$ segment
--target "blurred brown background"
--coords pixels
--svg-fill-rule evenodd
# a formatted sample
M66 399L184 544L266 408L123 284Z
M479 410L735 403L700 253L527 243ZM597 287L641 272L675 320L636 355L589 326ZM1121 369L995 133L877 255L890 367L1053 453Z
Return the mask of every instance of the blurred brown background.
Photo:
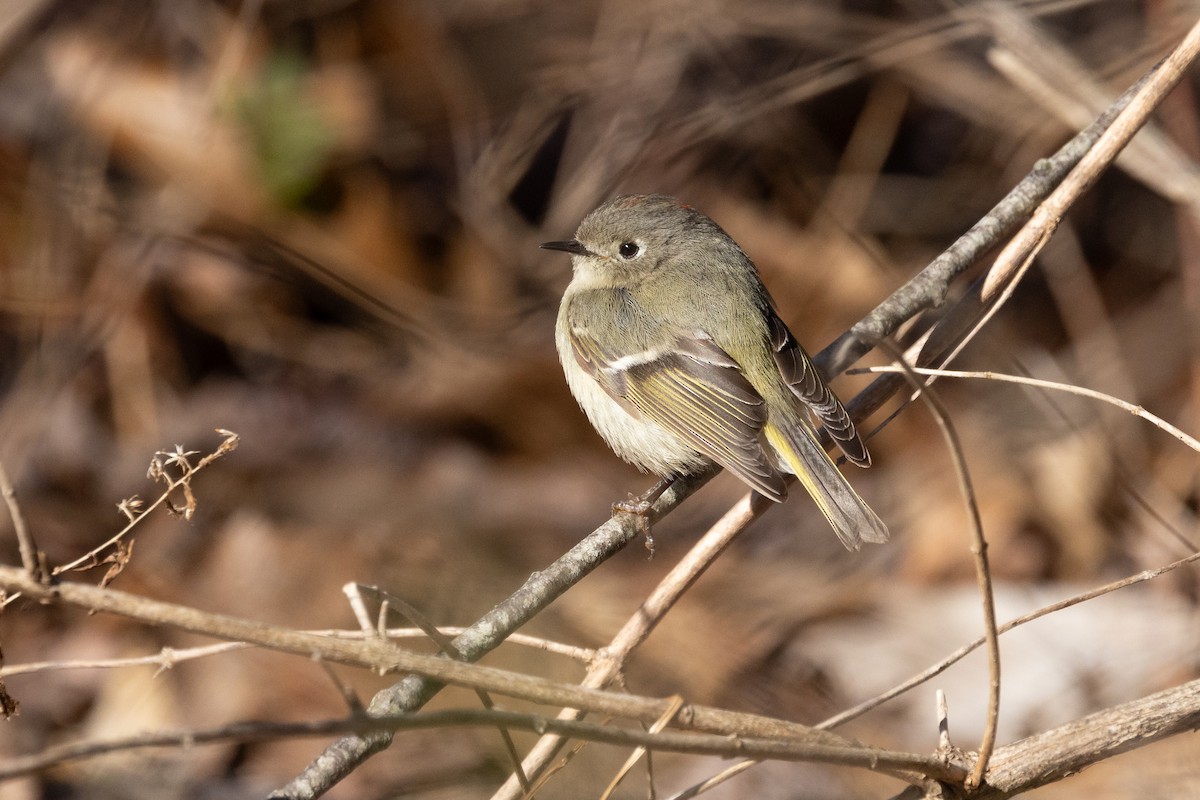
M384 585L440 624L469 624L607 517L608 504L651 483L608 452L569 398L552 347L553 319L570 264L536 243L569 236L585 212L618 190L675 193L715 218L755 260L793 330L815 352L903 283L1169 48L1191 23L1196 7L1167 0L990 3L720 1L499 2L7 0L0 10L0 454L49 563L69 562L120 529L119 500L157 493L143 474L156 449L215 449L218 426L240 433L243 446L196 478L199 509L188 523L157 514L140 525L132 562L115 586L183 604L304 628L354 627L339 587L350 580ZM629 689L816 722L909 676L982 632L963 509L937 427L918 405L872 439L876 467L850 477L894 530L891 545L847 555L803 497L773 510L701 581L630 665ZM1131 154L1078 205L1011 302L957 364L1077 383L1141 404L1192 433L1197 426L1197 116L1194 81L1185 81ZM1196 454L1151 426L1092 402L990 383L941 383L967 452L991 545L1001 619L1196 550ZM43 672L7 680L23 713L0 727L0 754L26 754L58 742L254 719L305 720L342 714L341 698L317 665L252 650L192 661L157 675L152 667ZM1001 743L1196 675L1196 573L1187 569L1006 636ZM106 756L0 786L6 799L261 797L304 767L323 740ZM657 558L633 546L553 605L528 631L585 646L603 645L675 559L744 489L722 475L656 529ZM486 798L508 772L495 732L458 730L405 735L330 794L335 797ZM5 663L129 656L200 643L194 637L17 601L0 618ZM913 752L935 747L933 687L947 689L955 743L973 748L982 726L986 682L982 661L971 661L848 727L848 733ZM1183 796L1198 790L1194 739L1182 738L1122 757L1038 794L1045 798ZM896 783L843 770L768 764L711 796L779 798L887 797ZM592 745L541 796L596 797L626 754ZM581 667L537 651L506 647L486 662L573 681ZM720 770L716 760L657 758L660 797ZM387 682L338 669L365 698ZM645 774L636 770L621 796L645 797ZM434 706L475 705L471 695L445 692ZM866 384L861 375L834 383L844 398ZM6 563L19 563L12 535L4 536Z

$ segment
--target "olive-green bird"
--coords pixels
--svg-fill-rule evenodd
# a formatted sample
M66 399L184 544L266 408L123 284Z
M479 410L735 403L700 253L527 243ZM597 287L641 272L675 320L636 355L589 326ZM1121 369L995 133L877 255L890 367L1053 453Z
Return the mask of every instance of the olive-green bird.
M846 411L777 314L752 262L735 242L710 218L664 194L616 197L585 217L572 240L543 243L541 247L571 253L575 276L564 294L557 320L556 344L570 389L595 428L620 458L665 479L697 472L716 462L767 498L779 502L787 497L784 472L796 474L846 547L857 550L862 541L882 543L890 536L886 525L856 493L821 446L801 403L826 429L850 462L869 467L870 456Z

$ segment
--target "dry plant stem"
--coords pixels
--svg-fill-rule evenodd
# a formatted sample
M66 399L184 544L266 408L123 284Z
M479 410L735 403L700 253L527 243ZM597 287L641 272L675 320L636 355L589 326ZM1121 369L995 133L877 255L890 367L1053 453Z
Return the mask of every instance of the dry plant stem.
M913 367L911 371L921 375L966 379L991 380L1059 391L1102 401L1128 412L1134 416L1146 420L1194 450L1200 453L1200 441L1173 425L1142 407L1101 392L1089 388L1040 379L987 371L964 371ZM886 366L867 368L861 372L875 373L898 372L898 368Z
M611 800L613 794L623 780L642 757L646 757L649 775L648 785L653 787L652 762L649 749L643 745L639 745L627 759L601 795L598 800ZM676 696L673 708L650 727L648 732L657 733L666 728L682 708L684 704L682 696Z
M737 502L697 543L688 554L675 565L606 647L600 650L580 685L589 688L603 688L618 676L631 653L643 642L657 624L682 595L744 528L765 510L768 503L756 494L750 493ZM522 762L526 773L535 778L543 771L565 742L560 736L548 735L540 738ZM511 776L493 796L493 800L511 800L519 795L520 788ZM559 714L558 719L580 719L581 711L567 707Z
M935 693L935 698L938 728L938 750L943 751L948 751L953 747L949 730L948 709L948 703L944 690L938 689Z
M373 624L358 583L351 582L343 585L342 590L350 606L352 613L359 625L361 632L367 637L383 638L377 626Z
M1179 81L1200 52L1200 22L1196 22L1177 48L1157 67L1114 121L1062 182L1040 205L1034 215L1001 252L984 282L983 293L985 299L994 294L998 286L1007 284L1009 275L1034 256L1054 232L1066 211L1096 180L1149 118L1152 113Z
M960 441L946 408L931 385L924 384L903 357L898 348L889 340L880 340L880 346L891 358L895 359L909 383L925 402L942 432L952 459L972 534L972 548L984 617L985 637L988 648L989 682L987 722L975 765L964 786L970 793L980 786L994 747L998 722L1001 681L1001 666L993 587L987 556L987 544L975 494Z
M963 771L936 759L863 747L843 738L785 721L690 705L680 707L679 700L665 700L587 689L452 660L406 652L379 640L351 641L324 638L223 615L205 614L192 609L84 584L68 583L48 588L15 567L0 567L0 586L22 592L33 599L77 605L88 609L121 614L150 624L163 624L200 633L244 640L312 658L372 668L420 670L437 680L559 706L568 705L652 724L663 718L677 718L682 726L713 735L705 738L692 733L653 734L640 730L624 730L493 711L459 712L462 719L529 729L541 733L551 731L627 745L734 756L787 757L907 773L936 775L945 780L960 779ZM437 715L416 717L401 712L384 720L375 714L340 722L350 730L394 730L401 727L449 724L452 720ZM272 726L234 727L240 737L253 738ZM165 743L194 742L203 737L195 732L173 735ZM151 740L143 737L125 746L149 746ZM302 725L281 728L295 735L306 730Z
M897 32L884 34L848 50L840 49L836 55L788 72L764 82L739 102L726 102L702 107L681 121L675 138L683 142L692 142L743 129L755 119L810 99L877 72L886 72L929 50L943 49L953 43L987 34L990 27L988 20L972 4L954 8L945 14L907 24ZM1059 13L1081 5L1092 5L1095 0L1056 0L1052 2L1021 2L1035 16Z
M442 634L432 622L416 608L403 599L376 586L364 586L360 584L349 584L343 589L347 596L352 598L352 606L355 598L365 617L365 606L361 594L362 589L370 590L379 597L383 598L377 630L386 629L386 617L389 607L395 607L398 613L404 616L424 632L428 638L434 642L445 655L456 660L465 661L449 637ZM508 757L523 791L528 792L530 785L522 766L520 757L508 729L501 724L498 729ZM493 710L495 705L490 695L484 689L474 689L484 709Z
M44 583L48 578L40 564L37 547L32 535L28 528L24 515L16 498L15 490L5 468L0 463L0 493L3 497L11 518L23 566L30 575Z
M1097 110L1108 103L1108 93L1087 66L1034 22L1003 3L991 2L987 13L992 19L997 41L987 52L988 63L1017 89L1046 112L1073 130L1087 124ZM1193 209L1199 195L1196 176L1187 155L1159 126L1147 125L1118 159L1117 166L1128 175L1171 202Z
M117 544L148 514L161 505L169 502L172 493L179 488L187 488L189 482L196 474L215 461L232 451L238 446L239 440L238 434L218 428L216 432L223 436L223 440L216 450L198 461L195 466L185 468L179 478L171 478L165 471L160 473L167 482L167 487L157 499L131 518L128 524L108 540L72 562L54 568L51 572L53 577L77 568L94 564L102 551Z
M551 729L569 738L654 750L726 757L755 753L777 760L812 761L878 770L924 772L946 781L960 781L965 772L945 764L936 757L851 747L845 748L808 743L784 738L759 738L688 732L650 732L639 728L550 719L533 714L494 710L452 709L382 718L363 715L322 721L291 723L248 721L211 729L147 733L119 739L80 742L53 747L35 755L8 759L0 764L0 780L16 777L70 761L118 751L156 747L186 748L199 743L234 741L262 741L355 731L364 733L385 728L392 731L499 725L541 733Z
M627 515L615 515L551 565L531 575L523 586L455 638L452 643L467 661L474 661L501 644L507 636L532 618L551 602L639 535L638 523ZM390 745L391 735L386 730L364 736L348 736L332 743L300 775L272 794L272 798L311 798L320 796L363 761ZM411 675L375 695L368 712L380 716L415 711L440 690L442 684L428 677ZM649 515L652 524L711 478L713 473L677 479L656 502Z
M181 649L165 648L153 655L123 658L67 661L60 660L12 664L0 667L0 678L43 672L83 669L109 669L136 666L157 666L160 671L170 669L182 662L257 646L246 642L226 642L218 644ZM589 662L594 656L595 650L574 647L547 640L518 633L506 638L506 644L517 644L565 656L581 662ZM327 630L304 631L317 636L356 640L367 638L380 638L379 633L373 629L369 631ZM426 638L427 634L419 628L392 628L382 632L386 639ZM442 626L438 631L445 636L454 636L462 632L464 628Z
M152 625L163 625L204 635L247 642L304 657L365 668L422 673L440 684L453 684L557 707L573 707L652 724L672 707L672 700L587 688L480 665L412 652L376 639L354 640L324 637L232 616L208 613L107 588L68 581L55 586L44 586L16 567L0 566L0 589L20 591L33 600L62 603L94 611L112 613ZM779 719L690 704L678 716L678 725L692 730L727 735L767 738L779 737L876 755L884 751L861 747L845 737Z
M999 626L997 632L1002 635L1015 628L1047 615L1079 604L1127 587L1153 579L1200 560L1200 551L1161 567L1140 572L1065 599L1013 619ZM821 722L816 727L820 729L833 729L870 711L940 674L985 643L985 637L979 637L922 672L881 694Z
M152 747L187 747L199 743L225 741L253 741L368 730L385 725L394 730L448 727L452 725L504 725L538 731L553 730L576 739L591 739L623 746L645 746L655 749L720 755L741 754L761 746L753 738L706 737L692 733L650 733L641 730L548 719L532 715L471 709L382 718L363 717L302 723L246 722L208 730L145 734L118 740L75 743L52 748L34 756L7 759L0 767L0 780L25 775L70 760L116 751ZM1200 726L1200 681L1194 681L1118 706L997 749L987 783L974 798L997 800L1059 780L1103 759ZM762 747L765 757L781 760L819 760L827 763L859 765L850 749L773 740ZM966 773L937 758L885 753L878 763L880 767L920 769L939 781L958 782ZM923 795L911 789L899 797L915 800Z
M712 789L761 763L761 761L752 759L739 762L704 780L670 796L667 800L689 800Z
M33 662L8 665L0 668L0 678L45 672L85 669L109 669L142 666L157 666L156 673L173 668L176 664L186 661L247 648L253 646L243 642L226 642L217 644L178 650L171 648L163 648L158 654L135 657L90 660Z
M594 649L575 646L521 633L513 633L506 638L505 644L516 644L556 654L582 662L589 662L595 655ZM397 639L420 638L426 635L420 628L388 628L382 632L387 639ZM312 632L320 635L349 638L360 638L360 633L352 631L325 630ZM437 631L446 637L457 637L469 628L458 626L439 626Z

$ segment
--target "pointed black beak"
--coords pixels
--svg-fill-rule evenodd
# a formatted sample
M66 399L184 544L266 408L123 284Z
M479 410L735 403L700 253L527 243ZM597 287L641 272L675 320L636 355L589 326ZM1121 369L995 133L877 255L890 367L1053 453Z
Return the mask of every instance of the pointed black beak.
M575 255L588 255L589 251L578 241L573 239L565 241L556 241L546 242L539 245L541 249L557 250L569 253Z

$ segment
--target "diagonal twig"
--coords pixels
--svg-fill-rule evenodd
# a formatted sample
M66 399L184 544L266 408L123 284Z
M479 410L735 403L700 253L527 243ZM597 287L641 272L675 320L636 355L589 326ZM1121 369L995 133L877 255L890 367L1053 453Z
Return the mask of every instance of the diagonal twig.
M634 649L639 646L682 595L749 524L766 510L768 503L755 493L749 493L731 508L670 571L619 631L607 647L601 649L581 684L585 687L598 688L606 686L618 675ZM565 741L560 735L548 734L540 739L530 751L523 763L528 775L535 776L543 770ZM493 800L510 800L517 796L518 787L511 777L493 796ZM581 712L568 708L559 714L559 719L580 719Z

